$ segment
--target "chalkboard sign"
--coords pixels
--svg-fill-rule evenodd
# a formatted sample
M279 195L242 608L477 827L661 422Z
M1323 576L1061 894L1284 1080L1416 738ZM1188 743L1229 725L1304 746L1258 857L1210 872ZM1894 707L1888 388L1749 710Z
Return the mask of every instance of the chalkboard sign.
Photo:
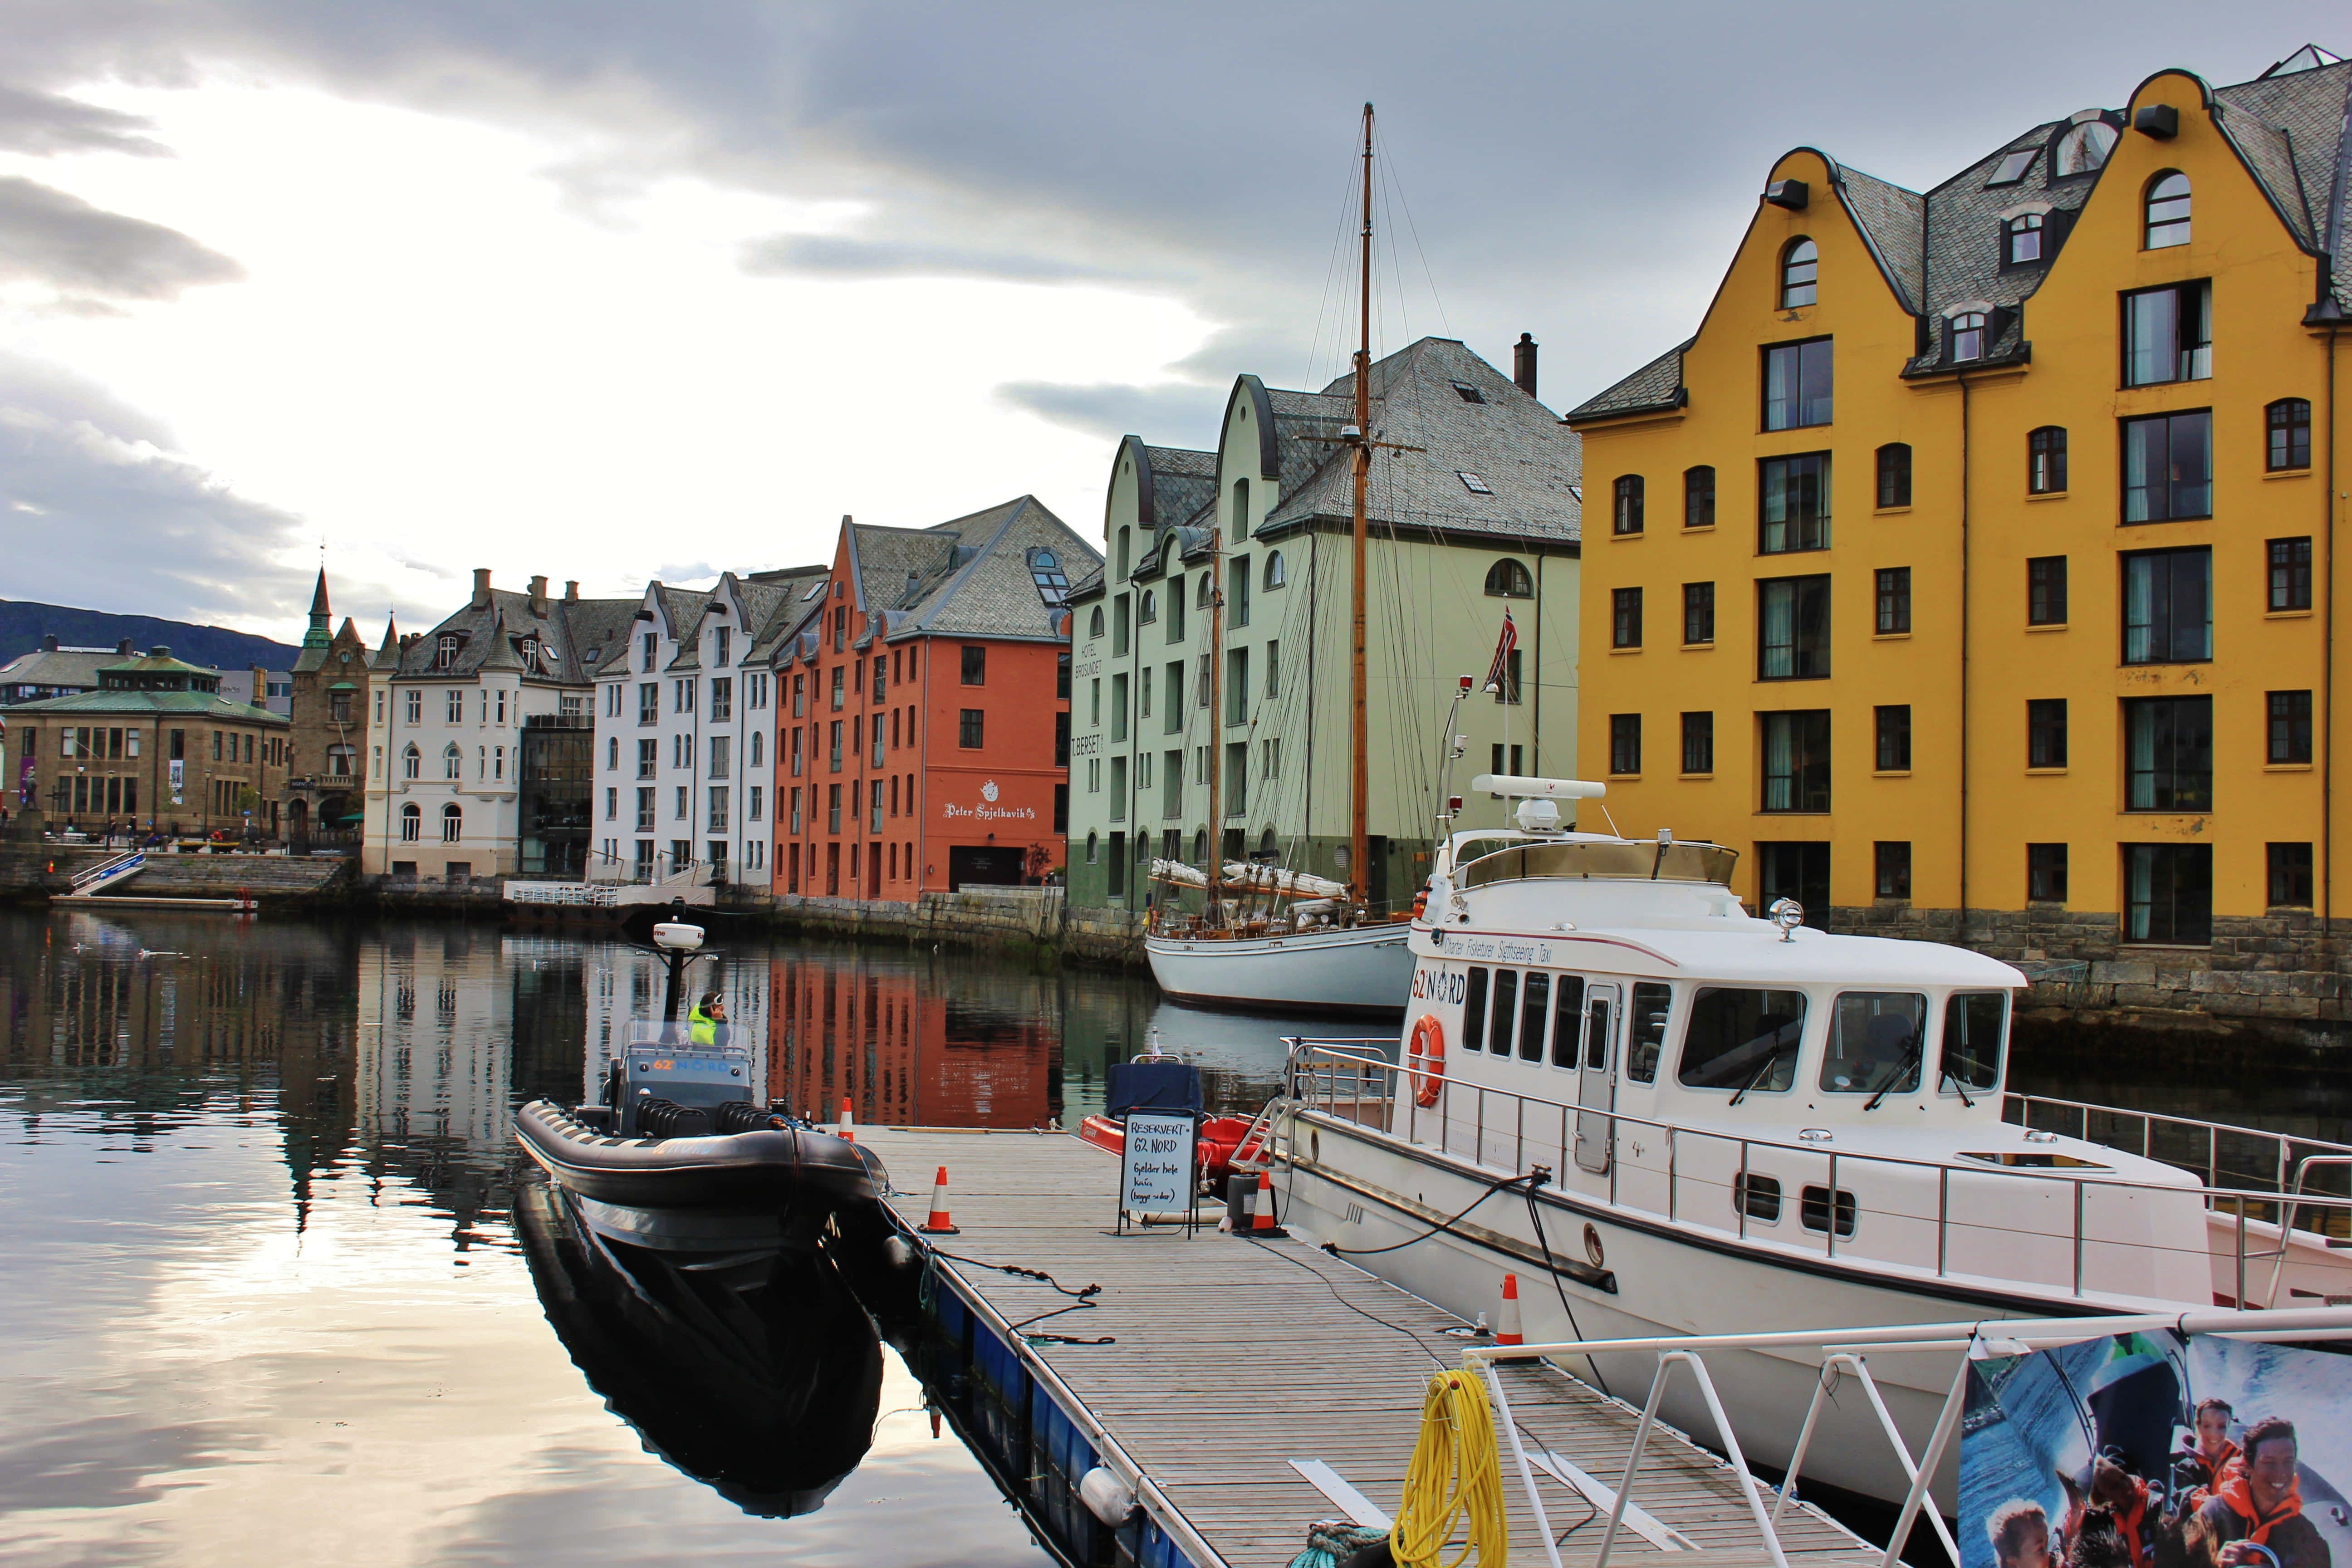
M1126 1119L1121 1170L1120 1214L1182 1211L1189 1215L1193 1207L1195 1142L1195 1121L1192 1116L1135 1112Z

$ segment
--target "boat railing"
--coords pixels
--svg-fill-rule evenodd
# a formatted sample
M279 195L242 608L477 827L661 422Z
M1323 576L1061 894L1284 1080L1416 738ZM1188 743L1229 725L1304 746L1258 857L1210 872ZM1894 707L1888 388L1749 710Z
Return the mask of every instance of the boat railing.
M2202 1177L2208 1187L2229 1185L2298 1197L2314 1193L2309 1184L2314 1172L2329 1173L2335 1196L2352 1195L2352 1144L2186 1117L2012 1092L2005 1095L2004 1120L2021 1126L2057 1132L2169 1164Z
M1776 1568L1789 1568L1779 1526L1796 1494L1809 1445L1843 1373L1856 1377L1909 1485L1880 1557L1880 1568L1898 1568L1900 1552L1923 1513L1953 1562L1961 1555L1929 1497L1930 1487L1961 1427L1971 1362L1981 1356L2010 1356L2091 1339L2137 1332L2225 1335L2238 1341L2313 1342L2352 1338L2352 1308L2328 1307L2260 1311L2229 1310L1800 1330L1743 1334L1566 1341L1552 1343L1468 1346L1463 1355L1484 1376L1551 1568L1562 1563L1535 1477L1538 1469L1567 1482L1610 1513L1591 1568L1607 1568L1624 1526L1654 1534L1659 1527L1633 1500L1664 1392L1675 1369L1685 1369L1696 1385L1767 1555ZM1499 1362L1654 1355L1655 1372L1614 1491L1577 1482L1556 1454L1527 1447L1529 1435L1513 1415ZM1716 1388L1706 1359L1745 1352L1818 1360L1820 1366L1782 1485L1775 1489L1752 1472ZM1887 1411L1867 1362L1872 1353L1948 1352L1958 1363L1925 1447L1916 1458Z
M2297 1236L2306 1237L2308 1263L2326 1269L2335 1294L2352 1294L2352 1259L2332 1249L2352 1223L2352 1196L2299 1191L2282 1205L2277 1191L2202 1184L2188 1186L2132 1180L2113 1170L2029 1147L1978 1166L1838 1148L1832 1131L1790 1139L1709 1131L1464 1081L1377 1054L1390 1041L1290 1038L1285 1090L1293 1105L1522 1175L1541 1163L1562 1180L1574 1174L1580 1144L1604 1150L1602 1184L1607 1203L1753 1241L1796 1247L1827 1258L1855 1258L1927 1268L1938 1279L1987 1272L1966 1263L1997 1243L2012 1278L2033 1279L2084 1297L2095 1274L2113 1290L2122 1251L2147 1258L2176 1253L2212 1270L2216 1243L2201 1235L2189 1247L2132 1232L2137 1195L2195 1196L2230 1234L2231 1305L2249 1302L2248 1283L2267 1284L2266 1305L2277 1302ZM1982 1201L1984 1180L2012 1182L2017 1203ZM2053 1195L2063 1208L2038 1228L2016 1217L2047 1210ZM1799 1219L1792 1244L1780 1223L1791 1207ZM2036 1260L2026 1256L2034 1242L2063 1247ZM1427 1108L1410 1089L1442 1087ZM1953 1174L1967 1178L1956 1214ZM2352 1151L2326 1167L2352 1171ZM1887 1178L1872 1184L1852 1180L1863 1171ZM1758 1171L1755 1157L1769 1152L1773 1168ZM1784 1194L1780 1178L1792 1176L1797 1192Z

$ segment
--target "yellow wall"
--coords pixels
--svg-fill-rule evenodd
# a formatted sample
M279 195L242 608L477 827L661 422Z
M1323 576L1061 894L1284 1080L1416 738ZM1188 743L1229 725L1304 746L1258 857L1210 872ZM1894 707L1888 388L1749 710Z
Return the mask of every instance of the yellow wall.
M2265 691L2322 686L2329 402L2326 338L2302 325L2317 274L2214 123L2196 79L2169 72L2145 84L2133 101L2179 109L2177 140L2125 132L2041 286L2021 309L2030 364L1904 382L1916 329L1837 199L1824 159L1806 149L1784 156L1769 175L1809 182L1806 211L1761 205L1684 362L1688 408L1672 416L1581 421L1588 482L1580 754L1606 767L1612 713L1643 715L1643 774L1612 780L1608 805L1619 828L1638 837L1664 826L1743 849L1743 893L1755 895L1757 840L1833 838L1832 902L1872 903L1874 840L1910 842L1915 907L1960 908L1980 910L2024 907L2027 841L2070 844L2072 910L2120 910L2120 843L2204 836L2213 840L2216 916L2263 912L2267 840L2323 841L2319 772L2265 764ZM2210 817L2125 813L2121 699L2178 691L2214 696L2214 810ZM2123 667L2119 552L2200 543L2213 548L2214 662ZM2214 517L2210 521L2121 526L2120 416L2210 406L2214 412ZM2122 389L2120 292L2200 277L2214 280L2211 379ZM1811 681L1758 681L1755 579L1820 572L1832 574L1832 677ZM1808 816L1763 814L1755 713L1774 708L1832 710L1832 812ZM1833 452L1831 550L1768 556L1757 554L1757 459L1822 448ZM1760 346L1827 333L1836 338L1835 422L1825 428L1762 432ZM2296 535L2315 538L2316 614L2267 614L2265 540ZM2193 188L2192 244L2152 252L2140 249L2143 190L2167 169L2188 173ZM2314 404L2314 468L2289 478L2264 475L2264 405L2287 395ZM2071 621L2063 630L2026 629L2026 558L2069 556ZM2053 696L2070 700L2070 767L2028 773L2025 700ZM2026 432L2045 424L2070 430L2070 489L2060 498L2026 496ZM1821 247L1819 304L1791 312L1777 309L1780 255L1799 234ZM1907 775L1874 774L1873 707L1909 702L1914 764ZM1874 570L1911 567L1914 630L1906 637L1873 637ZM1890 440L1913 447L1913 505L1874 511L1874 454ZM1680 712L1716 712L1716 772L1708 778L1678 777ZM1717 583L1717 642L1707 649L1678 648L1684 582ZM1696 533L1681 527L1682 471L1697 462L1717 468L1717 527ZM1646 476L1649 525L1639 539L1612 538L1607 505L1615 476ZM1645 588L1645 647L1612 651L1612 589ZM1968 605L1965 809L1962 772L1963 595Z

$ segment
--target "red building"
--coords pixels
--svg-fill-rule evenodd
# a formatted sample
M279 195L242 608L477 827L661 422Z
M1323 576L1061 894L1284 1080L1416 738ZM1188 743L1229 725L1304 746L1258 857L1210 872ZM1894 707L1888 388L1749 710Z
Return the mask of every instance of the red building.
M829 579L809 592L809 614L773 656L781 715L775 766L778 841L772 864L776 894L909 901L924 891L1035 882L1063 863L1067 811L1069 615L1064 605L1070 581L1099 565L1099 555L1034 498L1026 497L922 531L866 527L844 520Z

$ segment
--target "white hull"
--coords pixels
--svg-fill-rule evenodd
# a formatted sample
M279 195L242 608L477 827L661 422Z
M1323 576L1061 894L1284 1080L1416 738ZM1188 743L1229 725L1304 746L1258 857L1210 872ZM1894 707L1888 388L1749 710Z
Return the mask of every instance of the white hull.
M1163 993L1204 1005L1398 1016L1404 1010L1415 960L1408 945L1412 928L1400 922L1250 939L1220 940L1147 936L1145 947L1154 979Z

